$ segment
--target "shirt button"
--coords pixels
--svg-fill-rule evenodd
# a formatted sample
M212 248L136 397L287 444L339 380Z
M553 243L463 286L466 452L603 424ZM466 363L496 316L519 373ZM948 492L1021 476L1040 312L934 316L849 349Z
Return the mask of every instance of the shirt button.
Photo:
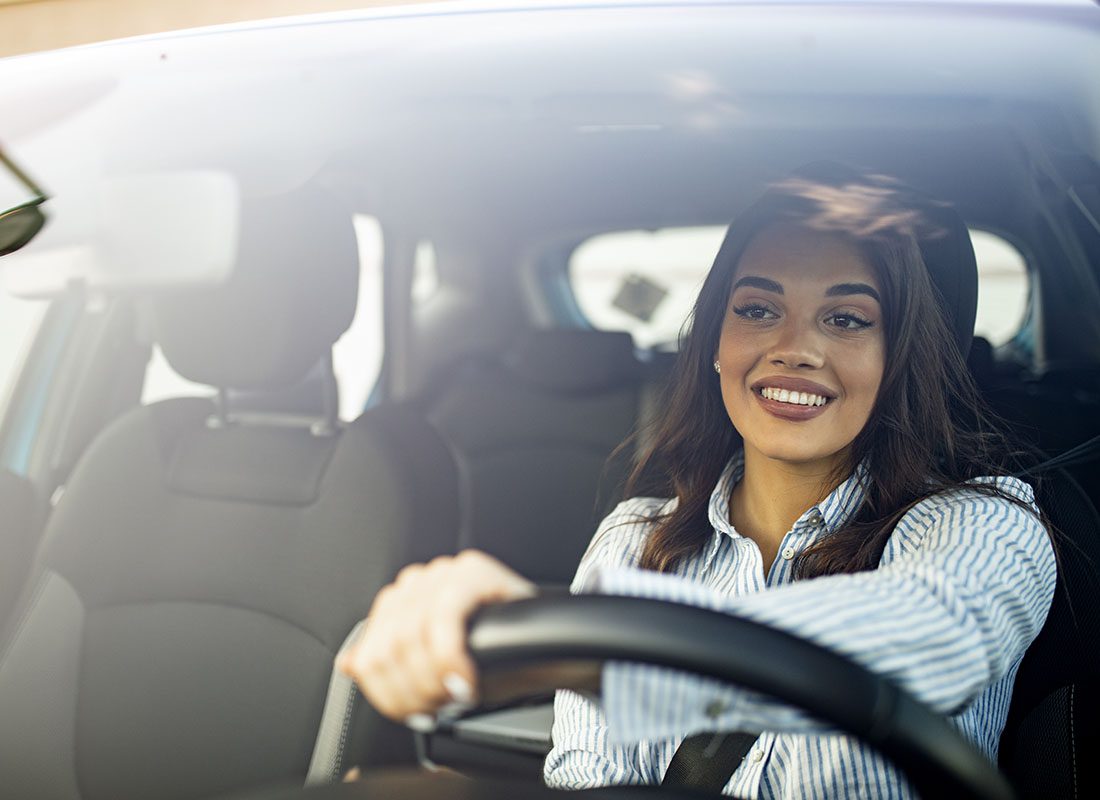
M824 521L823 516L819 510L815 508L810 513L807 519L810 524L814 526L820 526Z
M795 549L790 546L786 546L783 550L781 555L784 560L789 560L793 559L796 553Z
M727 704L720 700L711 700L704 709L706 716L713 719L718 717L727 710Z
M755 762L761 762L764 758L764 753L761 749L756 749L752 755L752 760Z

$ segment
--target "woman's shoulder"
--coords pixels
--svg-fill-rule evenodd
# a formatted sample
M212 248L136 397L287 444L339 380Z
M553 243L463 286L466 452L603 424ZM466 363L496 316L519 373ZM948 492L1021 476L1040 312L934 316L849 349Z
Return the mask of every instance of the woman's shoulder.
M616 542L643 542L657 521L674 510L677 503L676 498L634 497L620 502L600 523L589 547L589 554L597 547L613 546Z
M1036 510L1034 490L1031 485L1016 477L1004 475L991 475L973 478L958 486L932 494L922 500L914 507L914 511L935 512L949 510L968 509L978 513L984 513L991 509L1005 509L1012 507Z
M1057 566L1053 539L1035 502L1035 493L1030 485L1014 477L1002 476L985 476L928 496L907 511L892 532L880 560L882 566L919 553L932 554L950 554L954 564L973 579L980 575L1008 574L1010 565L1015 564L1046 590L1053 592Z
M996 543L1008 546L1010 541L1029 549L1046 549L1048 537L1039 512L1032 487L1020 479L1009 476L985 476L972 479L961 485L931 494L918 502L904 514L895 528L888 551L906 551L923 544L972 542L990 547ZM992 528L998 531L998 537L989 537L988 533ZM889 552L883 557L889 561Z
M659 518L671 512L676 506L676 499L650 497L634 497L621 502L602 520L590 542L581 562L574 585L578 585L587 574L602 566L633 566L640 560L646 539Z
M644 522L670 513L676 506L677 502L676 498L642 497L633 497L621 501L601 522L598 530L639 522Z

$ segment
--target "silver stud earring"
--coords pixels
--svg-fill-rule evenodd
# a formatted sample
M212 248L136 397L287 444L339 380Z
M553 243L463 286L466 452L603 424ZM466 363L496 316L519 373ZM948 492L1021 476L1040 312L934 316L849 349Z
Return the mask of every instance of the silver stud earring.
M713 363L713 366L716 373L720 373L721 371L720 365L718 361L716 359Z

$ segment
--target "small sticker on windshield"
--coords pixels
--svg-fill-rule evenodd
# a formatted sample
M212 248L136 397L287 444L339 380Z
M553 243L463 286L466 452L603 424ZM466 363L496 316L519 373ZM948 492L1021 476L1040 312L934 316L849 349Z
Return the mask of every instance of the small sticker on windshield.
M612 302L614 307L644 322L649 322L656 310L669 293L665 288L647 278L637 274L629 274L624 279Z

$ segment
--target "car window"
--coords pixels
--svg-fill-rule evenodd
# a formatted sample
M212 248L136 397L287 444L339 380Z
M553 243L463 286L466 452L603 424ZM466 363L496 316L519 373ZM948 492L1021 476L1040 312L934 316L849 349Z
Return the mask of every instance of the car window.
M576 248L569 261L569 278L576 301L583 315L597 329L629 331L640 348L674 347L681 327L724 236L725 226L704 226L641 231L626 231L603 234L590 238Z
M1025 319L1030 297L1029 275L1025 259L1018 249L1002 237L990 232L972 229L970 232L977 260L979 277L977 314L975 325L975 335L986 338L994 347L1007 342L1019 331Z
M576 303L585 319L596 329L629 331L640 348L674 348L680 331L703 280L722 242L725 226L702 226L644 231L626 231L603 234L588 239L574 250L568 264L569 281ZM982 230L970 229L979 269L979 294L975 332L996 346L1009 340L1019 330L1025 318L1029 297L1029 274L1021 252L1001 236Z
M376 217L355 214L354 223L359 246L360 270L357 311L353 323L333 347L333 359L339 390L339 413L342 420L349 421L356 418L363 410L380 374L383 348L382 307L382 268L383 246L382 229ZM146 373L141 402L148 404L163 399L187 396L212 396L215 392L213 387L191 382L176 373L158 348L154 346L153 355Z
M0 291L0 418L6 413L13 389L27 354L41 323L49 302L42 299L22 299Z

